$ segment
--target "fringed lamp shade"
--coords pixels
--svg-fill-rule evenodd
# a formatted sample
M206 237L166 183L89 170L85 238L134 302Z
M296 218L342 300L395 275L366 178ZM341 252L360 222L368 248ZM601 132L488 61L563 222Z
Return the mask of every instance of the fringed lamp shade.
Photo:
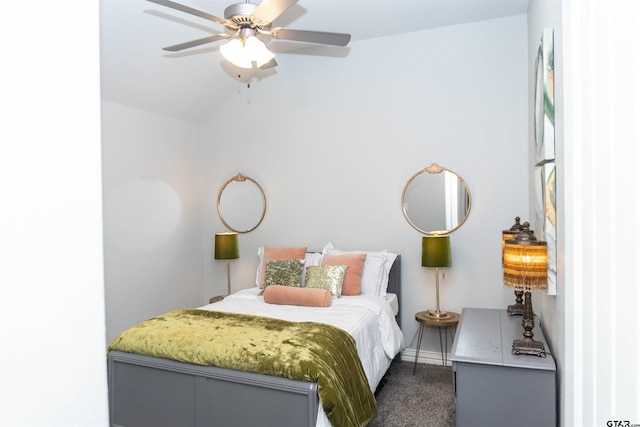
M534 236L532 240L525 237L529 234L534 235L528 230L524 230L514 239L506 240L503 253L504 259L504 285L508 287L520 290L530 291L547 290L547 271L548 267L546 242L536 240Z
M504 267L504 255L505 241L507 240L514 239L520 232L523 228L520 222L520 217L515 217L515 223L510 229L502 231L502 264Z

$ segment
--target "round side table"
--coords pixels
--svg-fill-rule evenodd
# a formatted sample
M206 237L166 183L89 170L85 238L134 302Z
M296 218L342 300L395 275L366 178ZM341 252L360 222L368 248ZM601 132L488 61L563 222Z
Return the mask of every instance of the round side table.
M428 311L423 311L416 313L415 318L420 324L419 329L418 340L414 364L413 373L415 376L415 372L421 344L423 332L425 326L431 326L438 327L439 331L441 352L443 366L447 364L446 349L447 351L447 335L445 330L445 343L443 347L442 338L442 328L451 328L452 340L453 342L453 328L458 325L460 318L460 314L451 312L448 312L449 316L444 318L436 318L428 316Z

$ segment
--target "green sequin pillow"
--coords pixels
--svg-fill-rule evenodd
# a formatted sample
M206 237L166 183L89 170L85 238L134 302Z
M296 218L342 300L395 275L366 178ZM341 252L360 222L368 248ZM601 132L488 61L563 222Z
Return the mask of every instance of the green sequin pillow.
M342 287L346 271L348 267L347 265L322 265L320 266L308 266L306 272L305 287L325 289L329 290L334 297L340 297L342 292Z
M301 285L302 275L305 262L303 258L299 260L267 260L266 265L264 285L260 294L263 295L266 288L271 285L278 285L296 287L300 287Z

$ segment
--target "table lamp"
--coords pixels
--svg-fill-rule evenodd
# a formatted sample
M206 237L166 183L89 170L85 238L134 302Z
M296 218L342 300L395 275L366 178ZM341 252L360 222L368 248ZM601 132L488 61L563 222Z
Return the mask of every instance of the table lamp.
M520 217L515 217L515 223L510 229L502 231L502 265L504 269L504 253L505 241L510 239L514 239L519 233L523 228L520 222ZM512 316L515 315L522 315L524 311L523 297L524 291L520 289L516 289L514 292L516 299L516 303L508 306L507 313Z
M504 282L505 286L524 291L525 298L522 325L524 329L523 339L517 339L513 341L512 354L526 354L546 357L544 344L533 339L534 320L531 299L531 291L542 291L547 289L547 271L548 267L547 252L547 245L545 241L540 241L535 238L533 231L529 229L529 222L524 222L522 231L513 239L506 239L504 250Z
M215 233L214 254L214 258L218 260L226 260L226 267L228 282L228 294L231 294L230 285L230 259L239 259L239 254L238 233L234 232Z
M422 266L435 268L436 282L436 310L427 310L427 316L437 319L446 319L452 316L447 312L440 309L439 298L439 268L444 267L450 267L452 264L450 241L449 236L437 235L430 235L422 237Z

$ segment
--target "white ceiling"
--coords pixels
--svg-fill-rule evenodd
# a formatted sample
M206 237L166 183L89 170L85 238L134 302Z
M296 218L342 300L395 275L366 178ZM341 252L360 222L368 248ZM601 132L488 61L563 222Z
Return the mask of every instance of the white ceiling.
M144 0L100 0L102 99L191 121L198 121L206 117L215 105L219 104L238 84L238 69L223 61L217 47L225 41L220 41L175 53L163 51L163 47L193 40L223 32L224 28L216 23ZM526 13L530 0L301 0L272 23L275 27L348 33L352 35L351 42L346 48L330 47L327 54L347 55L350 49L357 48L357 41L433 28ZM267 45L275 53L279 66L269 71L254 71L263 75L286 73L287 57L315 45L284 41L271 40ZM173 0L223 18L225 7L242 0ZM240 79L252 78L246 72Z

